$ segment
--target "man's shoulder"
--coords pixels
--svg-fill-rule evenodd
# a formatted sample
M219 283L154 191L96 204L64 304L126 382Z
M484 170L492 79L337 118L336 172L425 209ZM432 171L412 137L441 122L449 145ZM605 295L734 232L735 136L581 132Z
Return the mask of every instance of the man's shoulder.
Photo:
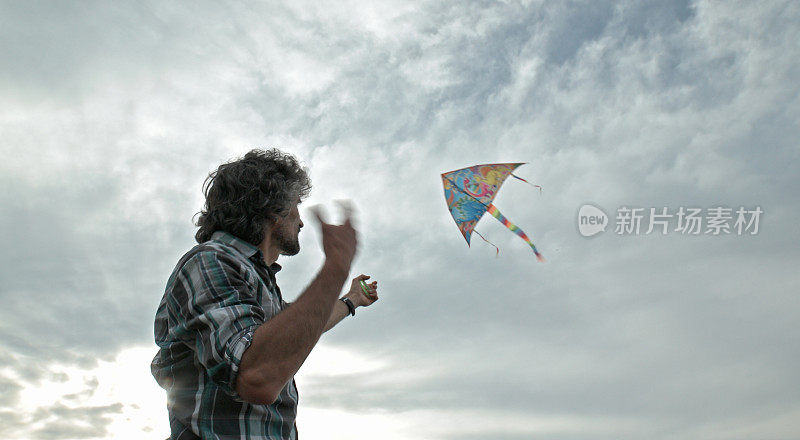
M209 240L198 244L182 255L175 267L173 273L174 274L184 269L191 269L198 265L207 266L211 262L224 268L229 268L239 270L243 268L250 269L252 265L249 260L243 255L233 246L225 242L214 240Z
M190 257L195 255L210 256L214 255L214 256L241 261L248 260L245 256L238 252L236 248L230 244L222 241L212 239L197 245L191 250L186 253L191 256Z

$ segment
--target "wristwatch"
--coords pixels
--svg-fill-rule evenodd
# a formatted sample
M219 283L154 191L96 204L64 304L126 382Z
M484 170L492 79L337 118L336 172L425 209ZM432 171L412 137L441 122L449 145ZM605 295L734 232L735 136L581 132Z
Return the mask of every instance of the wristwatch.
M349 314L353 316L355 315L355 307L351 300L347 297L343 297L339 299L346 305L349 311Z

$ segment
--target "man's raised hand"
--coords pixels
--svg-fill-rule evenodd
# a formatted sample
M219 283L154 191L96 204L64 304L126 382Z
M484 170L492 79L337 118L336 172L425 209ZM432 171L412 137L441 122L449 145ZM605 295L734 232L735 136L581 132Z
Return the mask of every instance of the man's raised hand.
M349 202L338 202L344 214L344 223L341 225L337 225L326 223L322 209L318 205L310 208L319 223L322 236L322 245L326 260L326 264L330 264L348 273L357 251L357 234L352 224L354 210L352 206Z

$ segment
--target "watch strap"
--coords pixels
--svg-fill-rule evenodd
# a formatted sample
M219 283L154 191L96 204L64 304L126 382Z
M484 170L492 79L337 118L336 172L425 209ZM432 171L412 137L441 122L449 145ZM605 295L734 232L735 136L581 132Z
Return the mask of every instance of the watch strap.
M351 300L349 298L343 297L339 299L346 305L349 311L349 314L353 316L355 315L355 307Z

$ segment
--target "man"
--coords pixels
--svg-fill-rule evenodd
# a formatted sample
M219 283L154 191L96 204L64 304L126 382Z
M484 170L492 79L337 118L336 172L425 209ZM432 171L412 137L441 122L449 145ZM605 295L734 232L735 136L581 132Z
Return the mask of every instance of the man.
M312 281L292 304L284 302L274 276L282 267L275 262L280 255L296 255L300 250L298 235L304 224L299 216L298 205L311 189L310 181L294 157L274 149L269 151L253 150L238 160L224 164L208 176L204 186L205 206L198 220L197 245L181 258L170 277L155 318L155 339L160 349L150 366L155 379L167 391L171 439L296 439L297 390L293 377L323 333L361 306L368 306L378 299L376 282L370 283L365 293L358 282L370 278L363 274L353 279L349 290L341 300L337 299L349 273L357 248L357 238L351 222L351 211L345 208L346 219L342 225L326 224L319 211L314 211L321 227L324 262Z

